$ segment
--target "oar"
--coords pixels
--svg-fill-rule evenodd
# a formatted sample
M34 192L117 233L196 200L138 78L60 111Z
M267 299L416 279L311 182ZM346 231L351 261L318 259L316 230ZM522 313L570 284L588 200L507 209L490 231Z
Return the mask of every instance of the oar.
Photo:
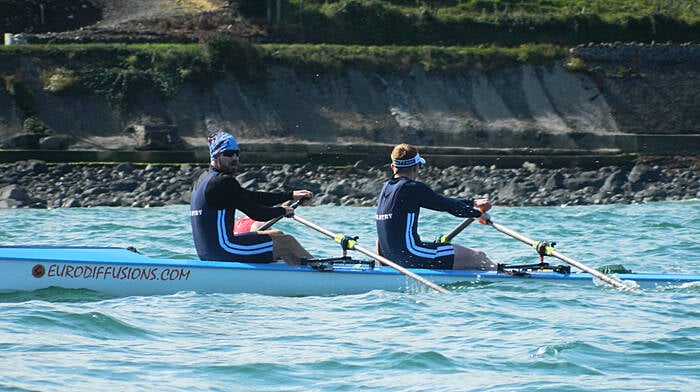
M448 234L440 238L440 242L451 242L452 239L472 223L475 219L476 218L467 218Z
M459 225L449 233L446 235L440 238L440 242L451 242L452 239L477 219L477 218L472 217L466 219ZM479 210L483 213L483 209L479 208Z
M382 263L390 266L405 275L441 293L447 294L449 291L438 285L412 272L390 260L357 245L353 239L352 242L348 248L358 251ZM296 215L293 218L293 219L325 235L338 241L343 237L325 229Z
M555 257L598 278L607 283L620 289L637 293L641 293L640 291L626 285L621 281L614 277L606 275L601 272L562 254L552 248L549 248L547 254ZM489 220L486 223L495 229L509 236L533 247L537 244L537 242L506 227Z
M269 229L269 228L284 217L284 215L277 217L270 220L265 223L256 230L257 231L261 231ZM295 209L301 204L302 200L301 199L296 201L289 206L294 209Z

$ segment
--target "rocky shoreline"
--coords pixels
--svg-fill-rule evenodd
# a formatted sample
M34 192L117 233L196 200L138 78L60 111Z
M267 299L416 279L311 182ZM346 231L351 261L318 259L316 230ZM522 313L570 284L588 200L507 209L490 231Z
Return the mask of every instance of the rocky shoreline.
M432 166L425 167L418 178L443 194L454 197L488 196L496 206L544 206L631 203L671 200L700 199L700 162L695 158L649 158L638 159L623 166L607 166L590 172L574 168L544 169L526 161L519 169L504 169L484 166L439 168ZM137 165L129 163L109 164L48 164L42 161L32 160L0 165L0 208L57 208L111 206L132 207L152 207L177 204L189 204L192 184L207 168L203 165ZM376 196L389 175L389 167L370 167L360 160L354 166L336 167L308 164L304 165L246 166L237 177L244 187L255 190L272 191L299 189L311 189L316 195L311 205L376 206Z

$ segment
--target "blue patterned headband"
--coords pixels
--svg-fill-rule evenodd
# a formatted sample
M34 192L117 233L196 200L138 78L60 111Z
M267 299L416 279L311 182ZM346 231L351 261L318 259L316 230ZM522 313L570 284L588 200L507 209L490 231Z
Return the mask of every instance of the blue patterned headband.
M422 164L422 165L426 164L426 162L417 152L416 154L413 158L402 160L392 159L392 163L395 167L400 168L404 168L413 166L418 164Z
M230 150L239 150L239 147L235 139L231 134L221 131L219 131L211 135L208 139L211 160L214 160L217 156L225 151Z

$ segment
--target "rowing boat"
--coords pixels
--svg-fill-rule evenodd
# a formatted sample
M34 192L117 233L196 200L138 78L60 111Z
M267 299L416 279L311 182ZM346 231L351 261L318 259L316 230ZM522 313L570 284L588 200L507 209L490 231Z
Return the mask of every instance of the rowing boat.
M353 260L349 257L308 261L304 265L294 266L281 263L266 264L151 258L132 249L89 247L0 247L0 292L31 291L55 287L70 289L84 289L115 296L163 295L186 291L206 293L252 293L280 296L340 295L365 293L374 290L401 291L425 291L425 287L390 267L377 265L372 261ZM475 282L493 282L519 280L532 280L572 284L592 284L595 280L589 273L570 273L567 267L502 269L497 271L410 270L441 285ZM640 288L652 288L664 286L700 285L700 274L677 274L627 273L616 276L624 281L632 281Z

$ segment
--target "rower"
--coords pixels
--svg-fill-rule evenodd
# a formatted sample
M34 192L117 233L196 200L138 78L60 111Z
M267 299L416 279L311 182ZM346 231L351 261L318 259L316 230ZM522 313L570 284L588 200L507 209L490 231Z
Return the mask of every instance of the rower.
M378 205L376 217L377 236L379 240L377 249L387 258L404 267L434 269L496 270L497 266L482 251L448 243L422 241L418 233L418 222L421 207L437 211L444 211L456 216L474 218L487 221L490 216L486 213L491 207L489 199L461 199L445 197L436 193L425 184L416 180L420 170L426 162L418 153L416 147L406 144L398 144L391 153L393 177L385 183L378 198Z
M202 175L193 189L190 208L190 216L195 246L199 257L203 260L247 262L252 263L270 263L281 259L290 264L300 264L301 259L313 258L293 237L278 230L250 233L232 234L236 210L240 210L252 219L266 221L283 216L289 218L294 217L294 208L285 205L273 206L288 200L312 199L313 193L308 190L298 190L286 192L263 192L244 189L235 177L239 161L240 149L234 137L227 132L217 131L208 138L211 170Z

